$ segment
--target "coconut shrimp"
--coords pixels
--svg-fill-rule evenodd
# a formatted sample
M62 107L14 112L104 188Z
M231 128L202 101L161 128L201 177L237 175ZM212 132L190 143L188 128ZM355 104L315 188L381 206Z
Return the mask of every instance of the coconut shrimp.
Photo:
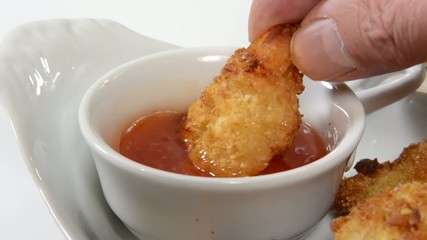
M219 76L215 77L212 83L204 89L200 96L189 108L183 131L183 135L190 159L197 168L214 176L225 177L250 176L258 174L265 169L272 158L287 149L292 142L302 121L300 112L298 95L303 91L302 75L292 61L290 51L290 44L293 33L297 30L298 25L277 25L270 29L247 48L238 49L227 61Z

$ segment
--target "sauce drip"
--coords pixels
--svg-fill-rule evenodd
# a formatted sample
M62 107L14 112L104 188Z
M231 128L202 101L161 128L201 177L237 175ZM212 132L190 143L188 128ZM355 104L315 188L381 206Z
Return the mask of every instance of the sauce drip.
M164 111L145 116L131 124L131 126L124 131L119 142L119 152L123 155L132 160L145 165L162 170L182 174L200 176L211 176L209 173L201 171L194 166L188 156L186 148L181 135L181 131L182 125L185 121L185 114L168 111ZM291 169L308 164L322 157L327 154L326 146L320 136L312 127L303 122L291 146L282 154L273 158L270 162L269 165L260 175L274 173Z

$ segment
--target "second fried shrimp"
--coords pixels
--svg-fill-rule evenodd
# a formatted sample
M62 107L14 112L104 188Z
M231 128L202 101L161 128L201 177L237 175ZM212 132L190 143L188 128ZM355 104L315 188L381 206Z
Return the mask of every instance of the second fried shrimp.
M255 175L262 171L273 157L286 149L291 143L301 123L301 116L299 112L299 101L297 95L303 92L302 75L292 62L290 54L290 45L291 37L298 27L294 25L280 25L272 28L260 38L252 43L248 48L239 49L229 59L219 75L214 80L202 93L199 99L192 104L189 109L183 133L191 160L196 167L215 176L226 177Z
M344 215L348 213L352 207L378 194L388 188L393 188L405 183L414 181L427 182L427 140L411 145L405 148L397 159L391 162L385 162L380 164L377 160L372 160L366 159L362 160L356 164L357 175L344 179L341 183L340 188L334 203L334 209L340 214Z

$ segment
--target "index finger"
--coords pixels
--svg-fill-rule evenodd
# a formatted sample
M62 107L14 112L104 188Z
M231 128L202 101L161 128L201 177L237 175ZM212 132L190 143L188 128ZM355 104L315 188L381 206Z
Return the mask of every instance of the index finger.
M249 39L251 42L259 36L269 28L275 25L283 23L291 23L300 22L307 14L320 0L253 0L249 17Z

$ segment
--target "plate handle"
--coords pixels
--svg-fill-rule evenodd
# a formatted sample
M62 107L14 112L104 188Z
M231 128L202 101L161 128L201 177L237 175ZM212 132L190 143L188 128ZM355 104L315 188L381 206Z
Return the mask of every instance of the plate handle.
M403 98L414 92L423 83L425 75L425 69L423 63L400 71L363 79L350 81L346 82L349 87L353 90L361 101L364 107L366 115L370 114Z

